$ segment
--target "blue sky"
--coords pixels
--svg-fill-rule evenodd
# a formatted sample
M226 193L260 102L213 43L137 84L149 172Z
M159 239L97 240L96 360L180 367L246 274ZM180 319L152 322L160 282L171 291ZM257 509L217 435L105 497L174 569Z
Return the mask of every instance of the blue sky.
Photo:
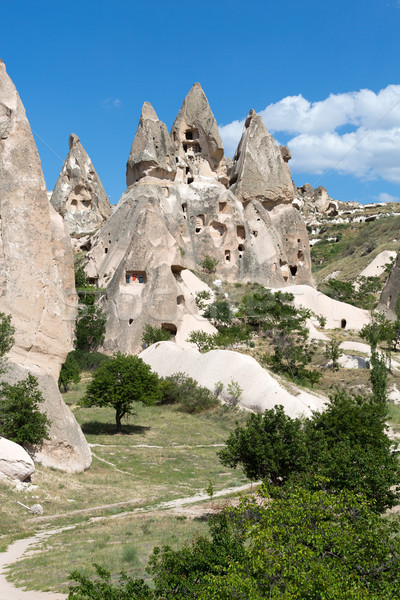
M186 94L196 80L202 84L221 130L227 154L231 155L240 134L243 120L251 107L262 114L267 127L280 143L288 143L294 157L290 164L295 184L324 185L333 198L366 202L400 197L400 2L396 0L338 0L328 2L312 0L256 1L139 1L71 0L67 3L50 0L11 0L1 6L0 56L19 91L35 135L48 188L53 188L68 149L68 136L72 132L77 134L92 160L112 203L116 203L125 188L125 166L144 100L150 101L161 119L170 127Z

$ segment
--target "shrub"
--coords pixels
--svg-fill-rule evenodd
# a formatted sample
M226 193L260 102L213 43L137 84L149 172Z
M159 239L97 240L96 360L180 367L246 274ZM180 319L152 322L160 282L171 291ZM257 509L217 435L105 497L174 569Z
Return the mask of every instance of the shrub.
M50 423L46 415L41 413L38 406L44 401L44 399L38 387L38 382L36 378L30 374L26 379L13 384L3 382L0 386L0 435L1 435L19 444L40 444L44 439L48 439L48 428Z
M185 374L180 372L162 379L160 386L162 394L161 404L171 404L176 403L180 405L179 410L192 414L203 412L216 407L219 404L217 396L204 387L199 385L196 381Z
M142 336L142 342L148 346L161 341L167 341L171 339L172 333L165 329L154 327L149 324L145 324Z
M208 255L206 255L199 263L204 272L208 273L210 274L215 273L217 265L218 265L219 260Z
M98 307L94 305L86 306L78 308L78 316L76 324L75 336L75 340L74 344L76 349L91 352L96 350L101 346L104 341L105 335L105 329L107 317L103 311Z
M94 371L98 369L102 364L110 360L110 357L106 355L99 352L90 352L85 350L81 350L77 349L70 353L78 365L80 372L85 371Z
M67 393L70 383L77 383L81 380L80 373L80 369L78 364L74 357L74 353L71 352L67 355L65 363L61 366L60 374L58 380L58 385L60 390Z

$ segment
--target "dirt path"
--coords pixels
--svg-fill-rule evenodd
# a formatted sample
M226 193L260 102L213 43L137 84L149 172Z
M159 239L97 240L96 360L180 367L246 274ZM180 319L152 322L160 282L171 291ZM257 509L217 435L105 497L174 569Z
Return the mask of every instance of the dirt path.
M30 551L44 539L68 529L73 529L80 525L71 525L60 528L41 532L29 538L19 540L9 546L6 551L0 554L0 600L65 600L67 595L49 592L25 591L14 586L14 584L6 579L7 567L27 556ZM132 511L106 516L92 517L91 521L120 518L137 514L148 514L170 510L178 515L181 509L183 514L188 515L186 506L210 500L209 494L204 493L163 502L146 508L137 508ZM64 517L74 514L86 514L101 509L106 509L134 503L140 501L136 499L131 501L115 503L67 513L45 517L37 517L29 521L34 522L43 522L51 519ZM251 489L259 484L255 483L223 489L214 493L213 498L219 498ZM204 513L210 512L209 506L204 509ZM195 511L192 516L199 516L199 512Z
M35 534L35 535L29 538L18 540L9 546L6 551L0 554L0 600L65 600L68 595L51 592L25 591L20 588L15 587L13 583L7 580L6 576L7 572L7 567L20 560L28 554L32 547L37 545L41 541L48 537L74 527L75 526L69 526Z

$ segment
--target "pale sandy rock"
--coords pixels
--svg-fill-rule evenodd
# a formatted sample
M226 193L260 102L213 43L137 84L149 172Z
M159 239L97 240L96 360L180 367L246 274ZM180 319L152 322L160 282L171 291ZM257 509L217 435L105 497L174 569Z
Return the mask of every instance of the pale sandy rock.
M311 260L307 233L303 217L284 197L272 204L256 197L247 202L240 201L224 184L222 175L225 168L222 145L215 120L201 86L195 84L182 105L171 132L176 153L174 161L166 137L166 129L147 102L143 108L138 130L128 162L131 184L121 198L116 209L105 224L85 245L90 248L87 255L86 272L91 280L107 290L102 302L108 316L104 351L136 352L140 347L144 324L158 325L174 333L176 341L183 344L190 328L210 328L199 316L193 300L184 290L183 270L200 270L203 259L208 255L217 261L215 278L229 281L256 282L276 287L292 284L312 284ZM284 177L289 171L280 151L275 144L276 159L283 167ZM169 176L167 165L176 164L175 178L173 168ZM153 156L151 163L146 162L145 155Z
M394 405L400 404L400 392L398 388L394 383L393 385L388 391L388 400L394 404L396 404Z
M48 201L44 179L36 147L22 103L13 84L7 75L4 63L0 61L0 280L0 311L12 315L12 322L15 328L15 343L8 356L17 371L20 367L49 379L52 383L46 391L46 402L55 407L63 404L56 383L61 365L72 345L77 303L74 280L73 258L69 238L62 219ZM74 450L81 469L89 467L87 444L76 422L67 432L59 428L51 433L59 448L64 444L72 447L78 437L81 443ZM61 455L58 466L63 467ZM70 415L69 409L65 408L65 414Z
M344 354L339 357L338 361L339 365L343 368L350 369L369 369L369 361L364 358L354 355L350 355Z
M91 233L100 227L110 215L112 210L108 197L89 157L83 147L77 135L71 134L69 138L69 152L65 160L51 197L51 202L56 211L63 217L71 234Z
M133 142L127 164L126 182L128 187L143 178L147 181L153 178L169 180L174 180L176 175L177 168L175 150L175 146L170 137L166 125L159 120L155 111L149 102L145 102L143 106L138 128Z
M400 251L397 255L394 265L391 270L389 277L382 291L378 305L378 310L382 311L390 318L394 320L396 319L396 305L400 291Z
M370 346L367 344L359 342L345 341L338 346L343 350L346 351L354 351L366 354L369 357L371 353Z
M316 314L326 318L326 329L332 329L336 328L349 329L358 331L366 324L370 323L370 317L368 311L356 307L330 298L317 290L307 285L297 285L283 288L282 291L290 293L294 295L294 302L296 306L302 306L313 311Z
M172 139L176 146L177 154L189 170L187 174L189 179L195 175L211 178L217 178L226 185L228 181L223 146L218 127L214 116L209 105L207 98L199 83L195 83L187 95L175 120L170 133Z
M329 341L330 338L321 331L319 331L313 321L313 320L309 319L306 321L306 325L308 329L309 333L309 338L310 340L323 341Z
M391 262L391 260L395 258L397 253L394 251L387 251L387 250L379 253L367 267L360 273L360 278L361 276L368 277L372 277L376 276L379 277L385 270L387 264Z
M195 349L189 348L179 348L171 342L161 342L151 346L139 355L156 372L161 376L167 376L182 371L202 385L214 392L217 383L222 382L225 387L233 381L237 382L243 391L238 404L243 407L262 410L270 409L278 404L284 407L286 414L292 417L303 415L309 416L313 410L319 410L323 408L326 399L317 395L301 391L296 395L291 394L254 359L246 355L231 351L223 350L215 350L202 354Z
M237 198L244 202L256 199L263 203L268 211L275 203L292 202L294 198L294 188L288 164L289 154L284 158L272 135L268 132L261 117L252 109L246 119L241 139L233 160L233 165L230 172L230 188Z
M32 459L23 447L3 437L0 437L0 473L12 479L16 479L23 481L31 476L35 470L34 464Z
M332 217L338 215L339 207L343 205L330 197L326 189L322 185L314 189L308 182L304 185L296 188L296 200L302 203L301 209L306 213L312 212L332 216Z

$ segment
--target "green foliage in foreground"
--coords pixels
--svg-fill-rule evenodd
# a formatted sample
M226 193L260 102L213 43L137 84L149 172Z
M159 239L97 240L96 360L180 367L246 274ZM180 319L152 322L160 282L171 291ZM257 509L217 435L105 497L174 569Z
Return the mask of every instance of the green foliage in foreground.
M380 513L397 502L398 494L392 487L398 485L400 473L398 459L392 448L392 444L385 432L386 406L372 398L348 396L345 392L337 392L331 398L325 411L321 413L315 412L313 417L302 422L285 415L282 407L265 411L264 416L252 414L245 427L237 427L227 440L227 446L218 455L225 466L235 467L241 464L250 480L262 479L275 485L284 485L289 478L296 476L307 486L314 487L316 476L326 478L328 488L336 491L347 489L363 494L371 503L374 510Z
M133 415L134 402L141 402L146 405L156 404L161 396L158 377L144 361L136 356L128 356L117 353L113 358L103 363L94 374L92 381L88 385L86 393L80 402L84 406L112 406L116 412L116 419L117 433L121 432L121 419L126 416Z
M215 518L210 525L210 538L199 537L176 552L167 546L155 549L149 563L148 571L154 578L154 587L150 588L142 581L123 576L120 581L113 582L104 571L98 569L100 578L92 580L74 572L71 576L78 583L70 588L69 600L229 600L233 599L258 600L270 599L289 600L307 599L312 600L392 600L400 596L400 546L398 525L382 518L371 511L369 505L361 496L345 490L335 494L324 491L311 491L297 486L286 490L272 500L264 494L257 500L245 500L239 508L230 510Z
M36 378L30 374L27 378L12 385L4 382L0 384L0 435L19 444L40 444L44 439L48 439L48 435L47 431L50 423L45 414L40 413L39 406L44 399L38 387L38 383Z

